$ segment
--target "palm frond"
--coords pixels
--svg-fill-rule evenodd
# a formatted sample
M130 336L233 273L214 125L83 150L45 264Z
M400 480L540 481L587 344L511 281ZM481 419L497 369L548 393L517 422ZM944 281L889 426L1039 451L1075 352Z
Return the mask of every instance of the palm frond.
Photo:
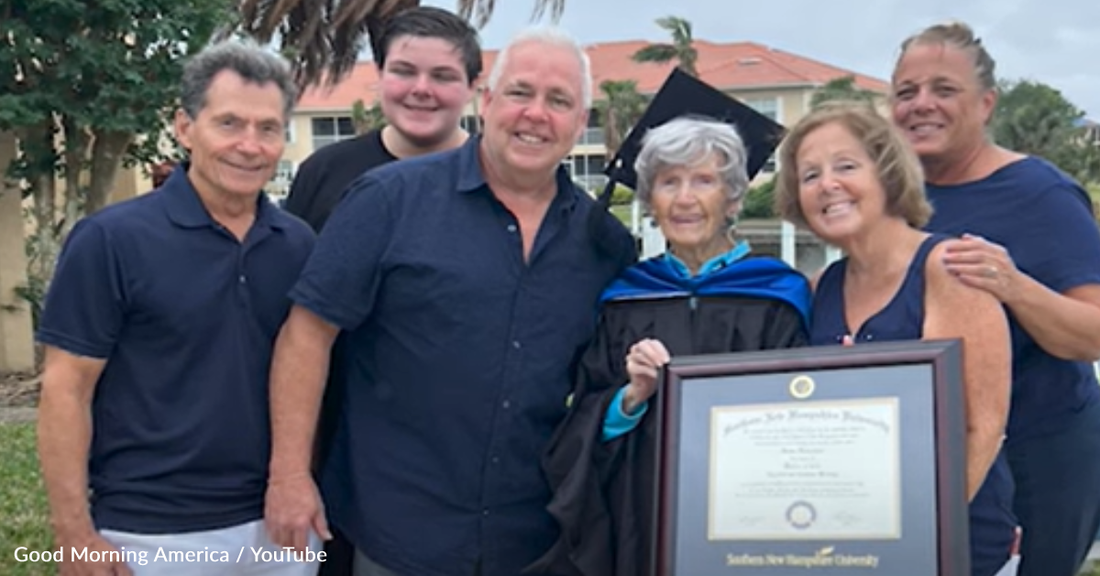
M673 43L679 45L691 45L693 38L691 22L681 17L673 16L667 16L656 20L657 25L670 33L673 39Z
M401 11L420 5L420 0L239 0L238 9L240 20L238 29L225 31L221 37L240 32L253 37L264 44L278 37L281 51L295 63L296 80L300 88L315 85L333 86L342 80L353 69L365 42L370 41L372 49L385 22ZM456 0L459 15L471 21L479 30L487 24L496 7L496 0ZM536 0L531 20L538 20L549 14L554 23L561 19L566 0Z
M239 29L226 31L223 36L239 31L265 44L278 36L282 53L294 62L297 83L301 89L311 85L335 85L353 69L366 40L375 38L386 20L402 10L419 5L419 0L241 0L238 9L240 16Z
M636 62L643 63L657 63L661 64L669 62L676 58L678 52L675 46L661 43L663 44L650 44L638 50L632 55L632 59Z

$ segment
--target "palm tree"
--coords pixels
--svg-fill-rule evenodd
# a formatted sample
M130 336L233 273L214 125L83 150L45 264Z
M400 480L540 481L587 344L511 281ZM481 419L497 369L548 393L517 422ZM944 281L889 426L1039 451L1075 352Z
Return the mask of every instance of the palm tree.
M697 51L693 46L692 25L688 20L675 16L668 16L656 20L657 25L669 32L672 38L672 43L659 43L647 45L633 54L634 61L641 63L654 63L663 64L676 60L680 69L684 72L694 77L698 77L696 66L698 55Z
M635 123L640 119L644 112L647 104L647 98L637 91L637 83L633 80L605 80L599 86L606 98L597 102L595 106L600 116L601 124L604 129L604 139L607 157L612 158L620 147Z
M854 75L834 78L816 90L811 99L811 108L815 108L824 102L840 100L862 102L873 105L880 96L878 93L858 87Z
M333 86L343 79L353 68L367 40L373 50L379 34L386 21L401 11L420 5L420 0L240 0L238 21L222 32L221 37L240 32L266 44L278 37L280 51L295 64L296 79L300 87L315 85ZM489 21L497 0L457 0L457 14L472 21L480 29ZM561 18L565 0L533 0L535 4L531 19L537 20L549 11L554 22Z
M357 99L353 104L351 114L353 124L357 135L362 135L372 130L381 128L386 125L386 119L377 100L369 109L362 99Z

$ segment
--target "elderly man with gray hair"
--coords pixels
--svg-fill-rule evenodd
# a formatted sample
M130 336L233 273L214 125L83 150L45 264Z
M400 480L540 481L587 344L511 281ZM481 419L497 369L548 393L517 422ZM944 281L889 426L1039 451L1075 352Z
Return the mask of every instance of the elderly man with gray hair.
M284 146L284 129L296 97L289 66L283 59L252 44L232 42L210 46L184 65L180 108L174 119L176 137L189 155L155 191L105 208L79 221L65 242L44 308L38 338L46 347L38 427L39 450L62 575L213 576L233 575L304 576L316 573L319 542L313 538L310 550L288 555L267 538L262 521L269 449L267 376L274 340L291 302L285 297L311 251L315 237L306 224L276 208L261 191L274 174Z
M457 149L387 164L360 176L322 231L316 248L291 296L295 304L278 339L272 370L273 446L267 520L272 536L280 545L302 547L310 534L327 532L326 514L357 548L356 575L447 576L516 576L557 537L557 528L545 508L551 495L540 469L540 453L565 413L575 358L594 330L598 293L633 259L633 244L624 226L609 232L614 251L598 252L587 225L588 215L598 208L590 196L574 184L561 165L585 127L592 93L587 55L572 39L556 29L531 29L520 34L497 58L480 105L485 129ZM310 471L311 448L333 340L340 329L348 332L349 344L341 371L346 395L332 451L319 480L324 509Z

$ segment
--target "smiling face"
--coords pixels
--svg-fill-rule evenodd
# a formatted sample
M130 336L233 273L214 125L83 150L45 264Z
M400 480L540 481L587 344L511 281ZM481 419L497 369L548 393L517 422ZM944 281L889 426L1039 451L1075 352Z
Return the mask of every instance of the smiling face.
M996 103L995 91L982 87L977 75L973 58L970 53L948 44L928 43L911 45L899 60L893 79L892 115L895 124L907 138L916 153L923 160L936 160L960 156L985 141L984 130Z
M721 159L712 154L702 161L688 166L670 166L659 170L651 186L649 206L652 215L674 252L702 251L712 257L726 250L729 244L725 234L730 220L736 213L737 206L729 200L728 191L719 171Z
M813 232L827 242L843 246L845 239L862 234L869 227L886 216L886 196L874 162L858 139L838 122L829 122L806 134L796 153L796 168L799 185L799 202L806 222Z
M445 39L406 35L394 39L388 49L379 80L381 108L388 122L404 137L417 146L428 147L445 141L455 133L464 108L474 94L471 79L467 78L461 52L455 45Z
M285 145L285 102L283 93L275 83L259 84L248 82L232 70L223 70L214 76L205 94L205 104L193 118L180 109L175 116L175 129L180 143L190 151L189 178L199 194L221 196L256 196L273 176Z
M483 145L486 155L498 171L508 171L521 175L551 174L572 149L587 121L587 110L583 104L582 83L582 66L577 55L569 48L544 42L530 41L511 48L496 85L484 93L482 103L484 123Z

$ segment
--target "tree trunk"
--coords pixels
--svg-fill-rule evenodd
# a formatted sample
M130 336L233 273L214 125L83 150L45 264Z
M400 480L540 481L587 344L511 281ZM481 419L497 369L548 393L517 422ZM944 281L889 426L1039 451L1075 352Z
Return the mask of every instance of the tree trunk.
M34 221L34 232L32 237L28 239L31 244L29 252L28 275L47 283L52 274L53 264L57 250L57 189L54 171L38 167L40 170L28 179L31 189L33 204L31 213ZM54 130L51 122L44 122L35 126L25 128L19 146L29 148L46 147L53 148Z
M84 214L92 214L105 206L110 195L125 153L135 137L133 133L101 130L96 132L92 151L90 184L87 193Z
M81 181L81 177L85 172L90 139L86 130L79 126L70 115L62 115L61 123L64 139L63 159L64 163L62 171L64 177L65 187L63 192L64 204L64 212L60 229L56 239L60 243L68 234L79 218L86 196Z
M64 138L63 169L65 184L65 192L66 198L80 198L84 195L80 193L81 185L80 178L85 169L90 141L87 131L78 125L72 117L66 114L61 117L61 124Z

